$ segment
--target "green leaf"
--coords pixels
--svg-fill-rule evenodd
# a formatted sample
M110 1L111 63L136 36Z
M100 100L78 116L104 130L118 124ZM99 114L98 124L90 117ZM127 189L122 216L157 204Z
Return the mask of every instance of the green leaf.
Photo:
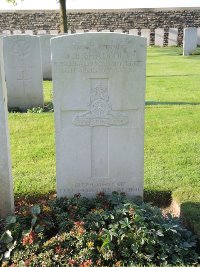
M9 226L9 224L13 224L16 223L16 217L14 216L9 216L6 218L6 222Z
M4 231L4 234L1 236L0 241L6 244L10 244L8 243L12 242L13 238L11 233L8 229L5 233Z
M44 227L40 225L38 225L35 227L35 231L38 233L42 232L43 230L44 232Z
M39 205L34 205L31 209L31 213L34 215L36 215L40 214L41 210Z
M31 225L34 226L36 224L37 218L35 215L31 222Z
M25 230L22 232L22 236L28 235L31 231L30 228L29 230Z
M155 233L159 236L164 236L163 233L159 230Z

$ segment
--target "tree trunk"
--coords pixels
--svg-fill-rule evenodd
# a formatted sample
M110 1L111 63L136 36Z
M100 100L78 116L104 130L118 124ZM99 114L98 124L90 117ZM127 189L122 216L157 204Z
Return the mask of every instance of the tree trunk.
M68 31L67 19L66 6L66 0L59 0L60 9L61 21L61 33L67 33Z

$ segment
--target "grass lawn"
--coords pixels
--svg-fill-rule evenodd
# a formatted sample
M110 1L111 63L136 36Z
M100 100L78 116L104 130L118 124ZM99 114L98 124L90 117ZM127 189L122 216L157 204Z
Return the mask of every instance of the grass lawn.
M200 55L196 56L184 57L180 55L181 48L154 48L148 48L147 69L147 77L145 133L145 195L151 200L160 198L161 202L166 197L172 196L177 202L181 204L181 210L190 225L191 224L200 237ZM9 115L12 155L12 160L14 183L15 196L28 196L45 194L55 192L55 155L54 132L54 117L53 113L43 113L39 114L25 113L15 113ZM46 80L44 83L45 103L52 101L52 83Z

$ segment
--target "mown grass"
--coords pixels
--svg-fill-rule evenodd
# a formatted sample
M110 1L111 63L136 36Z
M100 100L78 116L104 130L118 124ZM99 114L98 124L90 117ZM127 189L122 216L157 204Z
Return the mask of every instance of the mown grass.
M147 69L146 110L145 127L145 190L148 195L154 196L162 202L163 196L171 194L174 199L181 204L181 209L189 224L193 226L196 232L200 235L200 119L200 56L181 57L181 48L148 48ZM55 191L55 155L54 132L54 113L30 114L22 113L9 114L11 141L14 184L15 196L21 195L25 196L45 194ZM52 83L48 81L44 81L45 103L52 101Z

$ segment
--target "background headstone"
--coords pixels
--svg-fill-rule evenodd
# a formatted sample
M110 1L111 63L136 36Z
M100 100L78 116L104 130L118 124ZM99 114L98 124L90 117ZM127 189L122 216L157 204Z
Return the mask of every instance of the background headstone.
M129 34L138 35L138 29L129 29Z
M177 45L178 35L178 29L176 28L169 28L168 42L168 46L175 46Z
M25 30L25 34L29 35L33 35L33 31L31 30Z
M40 40L41 54L42 61L42 65L43 79L47 79L51 80L52 78L51 58L51 54L50 41L50 39L56 36L54 35L44 34L46 35L43 35L39 36Z
M147 46L151 45L150 44L150 29L141 29L141 36L145 37L147 40Z
M119 33L123 33L123 30L121 29L115 29L114 32Z
M78 33L84 33L84 30L82 29L76 29L75 32Z
M44 35L48 33L47 32L46 30L38 30L37 34L39 35L43 35L44 33Z
M8 35L12 34L11 33L11 31L9 30L3 30L3 32L1 33Z
M200 28L197 28L197 45L200 45Z
M5 65L5 70L7 87L8 95L8 108L19 108L24 109L36 107L43 107L43 85L41 59L40 50L40 46L39 37L35 36L27 35L16 35L12 36L7 36L3 38L4 59Z
M131 196L143 196L144 135L144 118L146 39L138 36L112 33L86 33L60 37L51 39L52 53L52 66L55 115L57 171L57 197L70 196L79 193L84 196L92 196L101 191L109 194L113 191L119 191Z
M55 35L59 34L58 33L58 30L50 30L50 34Z
M11 170L10 150L9 139L8 121L7 114L7 97L5 79L4 69L3 62L3 55L2 50L3 52L2 38L0 38L0 150L0 205L0 217L4 217L14 212L14 207L13 188Z
M14 30L13 33L13 34L17 35L15 34L22 34L22 31L20 30Z
M97 32L97 29L90 29L89 32Z
M184 28L183 46L183 56L187 56L191 54L196 50L197 46L197 28Z
M160 46L162 47L164 43L164 29L162 28L159 28L155 29L155 45Z

